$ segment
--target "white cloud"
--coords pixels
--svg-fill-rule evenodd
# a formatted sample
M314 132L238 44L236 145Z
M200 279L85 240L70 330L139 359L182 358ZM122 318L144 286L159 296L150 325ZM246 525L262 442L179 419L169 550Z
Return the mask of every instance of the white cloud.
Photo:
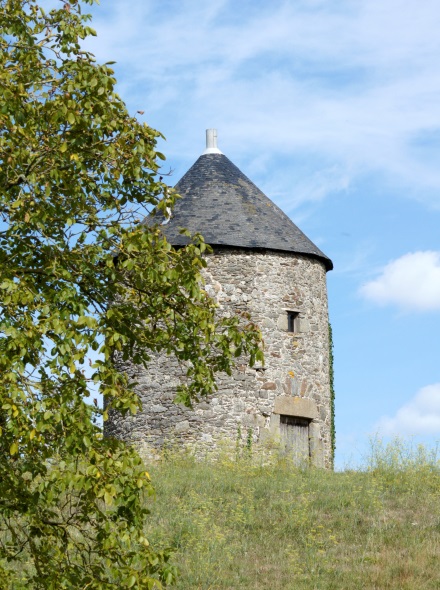
M387 435L425 435L440 434L440 382L421 388L411 400L400 408L393 417L382 417L378 425L380 431Z
M379 277L363 285L360 290L361 295L370 300L381 305L388 304L394 304L405 310L421 311L440 310L440 251L419 251L404 255L385 266Z

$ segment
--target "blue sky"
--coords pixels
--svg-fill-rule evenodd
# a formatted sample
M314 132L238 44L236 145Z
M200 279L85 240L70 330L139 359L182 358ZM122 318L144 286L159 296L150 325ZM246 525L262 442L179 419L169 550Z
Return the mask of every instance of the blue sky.
M205 128L217 127L220 149L301 227L304 232L334 261L335 270L328 274L330 315L334 333L337 406L337 466L356 465L368 450L368 437L378 432L385 436L411 436L433 446L440 438L440 148L440 3L436 0L337 0L292 0L288 1L228 0L102 0L101 6L93 9L97 37L87 44L100 61L115 60L120 94L132 112L145 111L140 117L167 137L160 147L167 157L165 171L172 170L169 182L174 185L203 151Z

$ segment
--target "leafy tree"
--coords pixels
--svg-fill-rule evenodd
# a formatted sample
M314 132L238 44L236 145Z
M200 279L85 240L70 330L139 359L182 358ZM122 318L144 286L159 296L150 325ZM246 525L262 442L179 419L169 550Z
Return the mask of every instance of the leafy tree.
M169 552L151 549L145 534L145 496L153 492L148 474L136 452L119 441L103 438L98 419L109 411L136 412L140 405L131 382L111 364L114 352L144 365L152 353L163 351L186 363L188 380L179 391L179 400L189 405L192 399L215 389L215 371L231 371L234 355L249 354L251 362L258 356L259 331L247 318L217 319L213 302L204 291L200 273L205 264L201 255L207 247L197 235L185 249L173 250L156 225L146 227L140 220L151 210L167 211L177 197L158 175L161 154L155 150L159 133L132 117L117 94L111 64L98 65L91 54L81 49L81 40L94 33L80 7L95 0L73 0L46 13L36 0L0 0L0 334L0 587L57 589L160 588L174 582L174 569L168 564ZM105 412L89 401L96 387L108 402Z

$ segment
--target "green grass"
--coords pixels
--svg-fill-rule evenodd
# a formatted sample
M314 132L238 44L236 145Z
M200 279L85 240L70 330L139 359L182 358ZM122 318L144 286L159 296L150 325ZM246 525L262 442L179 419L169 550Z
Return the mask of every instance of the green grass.
M280 590L325 589L399 590L440 589L440 464L435 456L422 448L412 449L398 441L386 448L376 442L365 470L334 473L317 470L296 470L287 460L277 460L265 466L260 456L228 459L227 455L213 460L197 461L187 456L169 457L150 469L157 495L151 506L150 541L160 545L166 543L175 548L174 560L180 572L177 588L181 590Z

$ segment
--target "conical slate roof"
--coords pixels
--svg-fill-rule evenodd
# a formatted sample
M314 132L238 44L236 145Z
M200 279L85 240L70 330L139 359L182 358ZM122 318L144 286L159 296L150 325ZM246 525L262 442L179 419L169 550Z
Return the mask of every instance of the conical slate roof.
M217 149L215 143L205 151L177 184L175 189L182 198L177 200L169 221L163 220L162 228L169 242L174 246L184 245L188 243L188 239L179 233L179 229L186 228L192 233L198 232L202 234L206 242L212 246L232 246L250 249L266 249L303 254L322 260L329 271L333 268L332 262L295 224L224 155ZM148 219L146 223L161 222L161 217L158 215L153 218Z

